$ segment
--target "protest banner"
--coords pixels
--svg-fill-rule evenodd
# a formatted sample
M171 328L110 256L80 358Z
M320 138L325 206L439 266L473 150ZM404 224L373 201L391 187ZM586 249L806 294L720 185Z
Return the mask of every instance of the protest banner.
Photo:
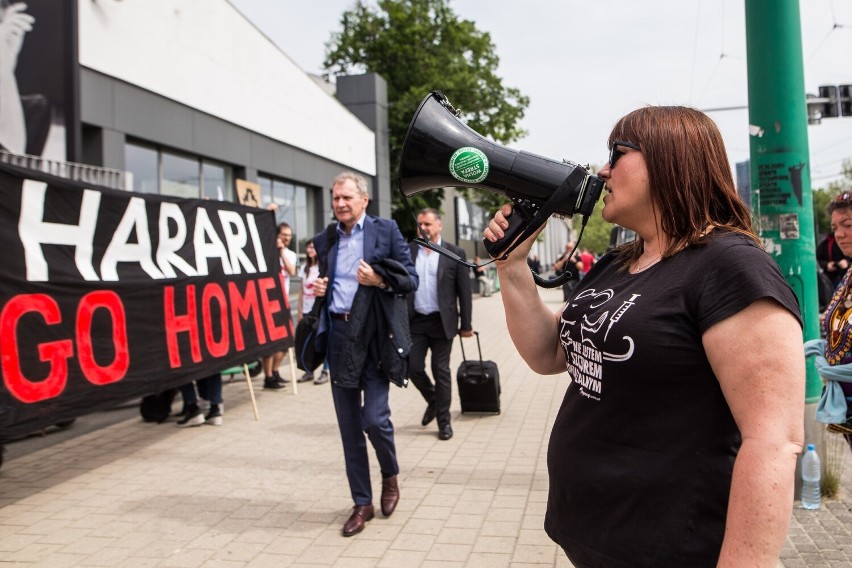
M227 202L135 193L98 187L0 163L0 331L0 442L144 395L159 392L293 345L293 327L280 273L274 213Z

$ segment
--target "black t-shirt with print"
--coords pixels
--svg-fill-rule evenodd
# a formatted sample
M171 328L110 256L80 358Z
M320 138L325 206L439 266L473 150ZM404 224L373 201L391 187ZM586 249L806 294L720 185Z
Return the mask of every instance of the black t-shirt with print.
M635 275L618 269L622 261L611 253L598 262L581 282L561 316L560 333L571 381L553 427L548 453L550 490L544 528L578 566L715 566L723 537L733 463L742 440L700 341L704 331L762 298L773 298L800 319L798 301L772 258L745 236L717 231L704 239L704 246L693 246Z

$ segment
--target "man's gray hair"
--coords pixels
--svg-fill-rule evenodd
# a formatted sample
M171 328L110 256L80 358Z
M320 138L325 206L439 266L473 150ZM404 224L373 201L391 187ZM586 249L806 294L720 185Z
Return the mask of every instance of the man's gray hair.
M440 221L441 219L441 215L439 211L433 208L427 208L429 207L421 209L418 213L418 217L420 215L430 214L434 215L435 219Z
M333 181L332 186L333 187L350 179L355 185L358 192L363 196L369 198L370 196L368 189L368 183L365 177L350 171L345 171L336 176Z

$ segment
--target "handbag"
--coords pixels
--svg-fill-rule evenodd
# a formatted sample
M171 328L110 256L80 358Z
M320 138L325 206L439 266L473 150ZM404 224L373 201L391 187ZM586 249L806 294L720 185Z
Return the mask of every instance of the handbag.
M326 347L325 342L317 342L320 319L327 300L327 296L316 297L310 313L304 315L297 325L295 332L295 347L297 368L306 372L311 372L321 365L325 360L326 354ZM330 248L337 243L336 222L326 226L326 237ZM324 276L324 271L320 270L320 277Z
M326 355L324 347L320 346L316 341L322 309L325 304L325 297L317 297L311 311L303 316L297 325L295 335L296 367L305 372L311 372L323 363Z

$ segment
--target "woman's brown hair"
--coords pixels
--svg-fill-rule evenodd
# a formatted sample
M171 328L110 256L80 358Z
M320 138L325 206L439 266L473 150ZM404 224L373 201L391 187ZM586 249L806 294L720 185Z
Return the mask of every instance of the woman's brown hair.
M750 212L737 193L722 137L715 123L705 114L695 109L681 106L648 106L631 112L619 120L609 137L608 146L617 140L629 141L639 146L647 166L651 197L660 212L659 225L669 241L662 257L668 257L689 246L695 244L711 230L717 228L744 234L761 244L752 227ZM637 259L642 254L643 244L640 238L624 247L630 261Z

